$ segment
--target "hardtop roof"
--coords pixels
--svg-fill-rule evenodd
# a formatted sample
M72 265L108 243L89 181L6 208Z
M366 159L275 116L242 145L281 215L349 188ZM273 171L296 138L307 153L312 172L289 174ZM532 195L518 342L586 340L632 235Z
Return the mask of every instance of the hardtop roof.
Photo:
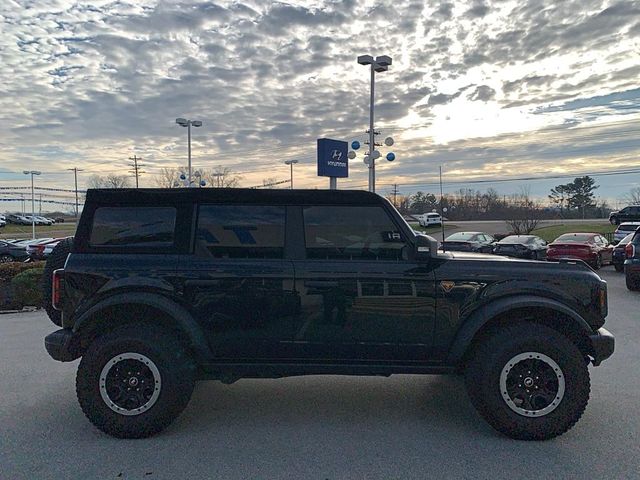
M123 205L146 204L189 203L193 202L206 203L226 203L254 205L259 204L318 204L333 205L337 204L350 205L379 205L384 200L379 195L365 191L356 190L267 189L226 188L129 188L125 189L88 189L86 196L86 204L103 204Z

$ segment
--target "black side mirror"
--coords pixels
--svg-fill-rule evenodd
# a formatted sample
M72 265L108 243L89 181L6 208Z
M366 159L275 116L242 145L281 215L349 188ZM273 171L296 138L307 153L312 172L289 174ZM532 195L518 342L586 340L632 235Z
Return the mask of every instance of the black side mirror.
M415 255L416 259L420 259L433 258L437 257L438 249L438 241L432 237L425 235L417 235L415 245Z

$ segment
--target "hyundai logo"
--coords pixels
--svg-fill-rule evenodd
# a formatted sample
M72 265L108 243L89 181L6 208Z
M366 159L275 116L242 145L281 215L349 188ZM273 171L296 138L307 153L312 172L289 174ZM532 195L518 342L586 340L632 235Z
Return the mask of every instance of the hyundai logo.
M332 159L335 160L341 160L342 155L342 151L336 149L332 151Z

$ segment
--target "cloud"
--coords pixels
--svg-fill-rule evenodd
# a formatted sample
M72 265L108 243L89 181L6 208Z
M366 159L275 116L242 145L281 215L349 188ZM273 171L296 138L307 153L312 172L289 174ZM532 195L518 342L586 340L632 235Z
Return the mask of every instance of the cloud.
M279 166L284 158L300 158L300 185L325 185L313 175L315 137L362 138L368 126L369 72L354 61L359 54L391 54L394 62L389 71L376 75L376 126L395 137L398 161L384 166L385 175L422 175L433 163L449 157L418 157L413 151L448 151L450 143L436 144L434 130L461 131L499 144L504 131L533 132L545 126L583 125L609 118L617 120L640 113L637 99L626 96L637 88L636 42L640 31L637 2L603 3L599 0L524 2L459 1L428 3L418 0L380 0L372 3L332 0L261 2L254 0L152 0L79 3L69 0L42 0L3 3L0 45L0 115L6 128L0 131L0 158L6 170L20 172L25 165L55 173L39 180L56 184L67 168L80 164L88 171L122 171L133 151L146 159L147 180L162 167L184 164L186 133L173 122L178 115L203 120L203 128L193 130L194 161L209 166L221 164L245 172L246 184L260 184L260 176ZM469 145L469 152L455 160L460 176L480 168L509 170L509 160L491 168L479 163L480 151ZM500 150L481 150L497 157L523 151L511 142ZM363 168L353 167L354 181L367 175ZM495 125L495 132L477 129L472 125ZM544 148L544 142L529 145L532 152Z

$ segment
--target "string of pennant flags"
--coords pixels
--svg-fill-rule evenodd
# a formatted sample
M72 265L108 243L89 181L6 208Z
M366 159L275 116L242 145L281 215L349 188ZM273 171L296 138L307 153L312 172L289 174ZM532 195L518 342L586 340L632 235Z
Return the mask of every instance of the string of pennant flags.
M51 191L68 192L75 193L77 190L69 189L54 188L48 187L44 187L34 186L33 188L34 190ZM0 186L0 190L29 190L33 187L25 186L14 186L12 187ZM77 193L86 193L86 190L78 190Z

